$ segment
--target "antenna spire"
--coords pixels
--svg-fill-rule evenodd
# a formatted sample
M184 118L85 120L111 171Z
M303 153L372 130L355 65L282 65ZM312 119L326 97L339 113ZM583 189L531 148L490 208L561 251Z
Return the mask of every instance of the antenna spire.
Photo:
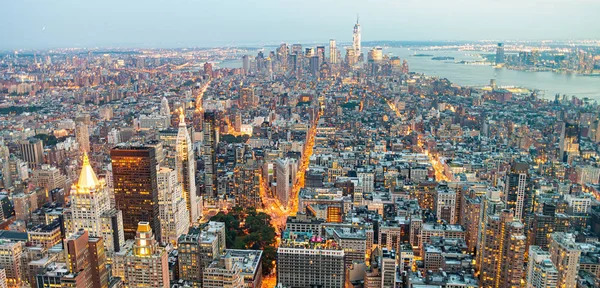
M357 20L356 24L359 24L359 15L357 12Z

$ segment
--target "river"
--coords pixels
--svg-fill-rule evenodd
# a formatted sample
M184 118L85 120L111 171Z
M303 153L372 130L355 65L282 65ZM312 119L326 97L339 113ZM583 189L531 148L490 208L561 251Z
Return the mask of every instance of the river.
M497 85L502 86L515 86L544 91L544 99L554 99L554 94L574 95L581 98L586 97L600 102L600 77L548 72L533 72L509 70L505 68L496 68L489 65L469 65L454 63L461 61L472 61L483 60L477 54L485 52L448 50L434 51L421 51L405 48L384 48L384 53L399 57L408 61L410 70L427 75L447 78L452 82L464 86L478 86L489 85L491 79L496 79ZM242 64L241 59L222 62L217 66L227 68L240 68ZM451 61L432 60L431 57L446 56L456 58ZM427 57L417 57L413 54L423 54L434 55ZM363 51L366 56L369 48L365 47Z

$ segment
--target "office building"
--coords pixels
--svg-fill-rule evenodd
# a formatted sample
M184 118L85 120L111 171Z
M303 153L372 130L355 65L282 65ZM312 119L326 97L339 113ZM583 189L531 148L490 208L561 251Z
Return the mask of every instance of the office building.
M103 227L103 214L114 208L111 204L110 193L104 179L98 179L89 161L88 155L84 151L82 167L78 181L72 185L70 194L71 196L71 211L70 228L67 233L74 233L82 229L86 230L92 237L102 237L105 239L114 239L113 232L122 233L118 230L114 231L112 225L109 227ZM119 248L114 246L114 242L106 241L106 252L112 253ZM115 223L117 228L122 227L122 223ZM117 217L117 221L122 220Z
M158 163L155 148L147 146L117 146L110 151L111 156L113 175L116 208L123 211L123 224L124 234L126 239L133 239L137 232L137 227L139 222L147 222L154 227L156 227L155 231L160 231L160 225L158 217L159 212L158 201L157 168ZM156 237L160 239L160 234Z
M188 233L180 236L178 240L178 249L179 271L180 279L186 282L193 287L201 287L205 268L214 260L218 258L219 254L219 249L218 238L217 236L202 232L202 230L198 228L190 228Z
M168 254L166 250L158 245L154 238L153 231L149 222L140 222L136 231L135 242L132 249L128 252L125 258L127 264L124 268L124 277L125 287L143 287L166 288L170 287L169 277Z
M236 201L238 205L244 208L260 208L262 204L260 193L260 170L255 160L250 159L245 163L238 166L234 169L236 184Z
M504 44L502 43L498 43L496 50L496 65L500 65L505 63L505 53Z
M532 204L532 192L529 186L528 173L529 165L525 163L520 163L514 162L511 166L510 170L506 177L505 190L505 197L506 209L512 210L516 219L523 220L523 218L531 212Z
M558 282L557 287L565 288L570 287L576 287L576 283L577 281L580 261L581 249L577 243L575 243L574 235L562 232L557 232L550 235L549 251L550 257L558 272L557 282Z
M204 196L212 199L217 196L217 184L216 155L216 149L219 141L216 115L216 111L208 111L204 113L203 132L203 148L204 170Z
M361 28L358 20L359 20L357 15L357 21L353 29L353 36L352 49L353 49L355 53L355 57L359 57L361 53ZM357 61L353 62L356 63L356 62Z
M78 144L79 144L79 150L83 152L90 152L89 128L89 127L87 123L88 122L77 122L75 130L76 139Z
M0 268L3 268L5 271L6 281L9 287L21 287L23 280L23 268L21 261L23 250L26 243L19 241L15 241L0 239Z
M277 251L277 283L287 287L308 287L339 288L344 287L345 279L344 251L327 242L309 242L308 235L297 235L293 238L283 239L281 244Z
M161 99L160 112L161 115L170 117L171 115L171 113L168 100L167 101L166 97L164 97Z
M83 274L81 276L88 285L87 287L101 288L108 287L108 272L106 266L106 257L102 238L93 237L89 237L88 232L82 229L78 231L66 240L66 248L68 256L68 262L69 272Z
M189 213L186 206L186 199L183 195L182 190L182 185L177 180L177 176L174 170L166 167L161 167L158 173L158 197L160 228L160 238L157 240L162 243L170 243L176 246L179 235L185 234L189 227Z
M43 141L35 138L31 138L28 140L26 140L20 143L19 146L21 154L22 159L27 162L30 168L33 168L40 164L44 163L44 152Z
M195 156L192 144L185 121L185 117L181 109L178 134L177 135L175 164L177 180L182 187L182 196L185 200L189 218L188 223L196 223L201 215L200 206L197 195L196 188L196 165Z
M338 52L336 46L336 40L332 39L330 39L329 42L329 60L331 64L335 64L338 62L337 55Z
M550 259L550 253L538 246L532 245L529 248L528 258L529 257L527 268L526 283L526 288L551 288L558 287L557 284L558 272L555 266Z
M500 214L488 216L485 233L485 244L483 248L483 262L480 276L482 287L519 287L522 277L524 276L523 265L526 246L526 239L523 233L523 224L513 217L512 212L505 209Z
M218 260L212 262L203 272L203 277L202 288L238 287L245 287L244 282L243 275L241 275L241 268L239 265L231 256L226 255Z
M570 163L570 159L574 157L579 155L580 131L579 125L575 124L576 123L563 122L561 127L561 131L559 143L559 161Z

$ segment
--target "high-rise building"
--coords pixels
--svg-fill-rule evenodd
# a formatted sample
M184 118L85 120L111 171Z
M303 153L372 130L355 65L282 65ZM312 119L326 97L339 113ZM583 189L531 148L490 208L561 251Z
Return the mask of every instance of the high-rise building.
M437 189L436 194L436 211L437 221L443 221L448 224L456 224L456 192L446 187L445 189Z
M318 77L319 69L319 56L315 55L309 58L309 70L312 76L313 75L314 77Z
M277 181L276 192L277 197L282 205L286 207L289 205L289 201L291 196L293 181L294 174L291 168L293 160L289 158L281 159L282 158L275 160L275 169L276 177Z
M562 124L560 140L559 145L559 161L566 162L570 163L570 159L575 156L579 155L580 131L579 125L573 123L563 122Z
M249 73L249 69L250 65L249 61L249 57L248 55L244 55L242 58L243 66L243 71L245 75Z
M236 191L236 201L238 205L244 208L259 208L262 203L260 193L260 170L255 160L250 159L242 165L238 165L235 169Z
M167 101L166 97L163 97L161 101L160 112L161 115L170 117L171 115L168 99Z
M156 231L160 231L160 225L158 217L159 212L158 201L157 169L158 163L155 148L148 146L117 146L110 151L111 155L116 208L120 210L126 211L123 215L123 224L124 234L126 239L132 239L136 236L137 227L139 222L149 222L154 227Z
M483 247L483 262L480 276L483 287L520 287L521 280L524 276L523 265L526 246L526 239L523 233L523 224L514 218L511 211L505 209L498 215L494 215L488 216L484 237L485 237L485 243Z
M181 109L180 117L178 135L177 133L176 153L175 161L177 181L182 185L182 195L185 200L189 218L188 223L195 223L199 218L201 214L199 210L199 203L196 190L196 165L195 156L192 144L185 121L185 117Z
M87 126L89 125L84 122L77 122L75 130L76 138L80 151L86 152L90 152L89 131L89 127Z
M282 243L277 250L277 283L287 287L309 287L338 288L344 287L345 279L344 252L337 246L326 243L320 243L311 242L308 234L299 234L282 240Z
M43 141L39 139L35 138L29 138L31 139L21 142L19 146L21 154L23 160L27 162L30 168L33 168L40 164L44 163L44 154Z
M515 162L511 166L510 172L506 175L505 192L505 197L506 209L512 210L516 219L521 220L528 214L531 212L532 200L531 190L528 184L528 173L529 165L525 163L519 163Z
M207 288L234 287L244 287L243 275L241 273L241 266L230 257L225 256L225 257L211 263L204 271L202 287Z
M2 239L0 239L0 268L4 268L6 275L6 280L9 287L21 287L23 279L22 275L24 267L22 265L21 260L24 247L26 243L19 241L18 242Z
M193 287L202 287L204 270L213 260L217 259L219 252L218 236L203 232L200 228L190 228L189 232L180 236L178 240L178 255L180 279L184 280Z
M94 237L90 237L87 231L81 229L66 240L66 248L68 255L68 262L69 272L83 274L83 278L88 285L87 287L101 288L108 287L108 272L106 266L106 257L102 238Z
M336 40L334 39L330 39L329 42L329 59L330 63L335 64L338 62L337 55L338 52L336 46Z
M219 141L218 136L219 135L217 126L216 111L207 111L204 113L203 132L203 141L204 177L204 181L205 197L213 198L217 196L217 188L216 151L217 145Z
M86 230L90 236L99 237L106 239L114 239L114 228L122 227L122 223L115 223L116 227L103 227L103 222L102 220L103 214L114 208L111 204L110 193L104 179L98 179L89 161L87 153L84 152L82 168L77 182L73 184L70 192L71 198L71 220L66 222L71 224L68 233L75 233L82 229ZM119 246L115 247L113 242L106 241L106 251L110 253L118 251ZM117 221L122 219L117 218ZM122 238L119 242L122 243Z
M551 233L549 248L550 258L558 271L558 276L557 280L558 284L556 287L565 288L572 287L576 287L580 261L581 249L577 243L575 243L574 235L561 232Z
M360 57L361 51L361 28L358 20L359 20L357 15L357 21L353 29L353 43L352 47L355 52L355 57Z
M124 274L125 287L158 287L166 288L170 287L169 279L168 252L163 248L158 246L158 244L155 240L150 223L146 222L140 222L136 231L135 242L132 250L129 251L125 257L126 262Z
M502 43L498 43L496 50L496 64L499 65L504 64L505 62L505 53L504 44Z
M182 190L182 185L177 181L177 177L175 171L166 167L161 167L158 173L158 198L160 226L160 239L157 240L162 243L170 243L176 246L179 235L186 234L190 222L189 215L186 205L186 199L183 195Z
M537 246L534 245L530 246L528 255L529 259L527 267L526 284L526 288L551 288L558 287L557 284L558 272L555 266L550 259L550 253Z

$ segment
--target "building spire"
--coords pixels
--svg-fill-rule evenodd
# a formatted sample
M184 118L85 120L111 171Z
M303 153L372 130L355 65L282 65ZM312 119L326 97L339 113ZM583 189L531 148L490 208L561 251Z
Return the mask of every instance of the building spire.
M181 126L185 126L186 125L185 120L185 116L183 112L183 108L180 108L179 123L180 128Z
M357 12L357 19L356 24L359 24L359 15Z
M90 189L98 187L100 184L92 167L91 167L87 152L84 151L82 164L82 168L79 179L77 184L79 188Z

